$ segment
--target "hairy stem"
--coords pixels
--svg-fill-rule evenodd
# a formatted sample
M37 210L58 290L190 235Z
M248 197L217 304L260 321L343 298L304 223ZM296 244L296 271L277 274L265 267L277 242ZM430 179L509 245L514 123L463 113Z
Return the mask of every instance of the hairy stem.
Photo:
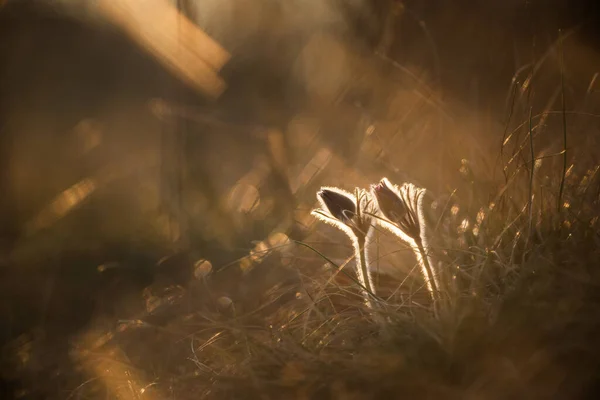
M419 258L422 265L423 269L426 274L426 278L431 288L432 293L432 297L435 301L436 294L434 293L438 293L438 290L436 282L436 278L434 274L433 270L429 262L426 252L422 243L421 239L415 240L417 248L419 252Z
M437 277L434 273L430 262L426 252L425 247L421 238L414 238L410 237L394 224L388 221L380 220L379 225L388 230L400 239L408 244L414 253L418 263L421 268L421 272L424 281L433 303L434 315L438 316L436 301L439 287Z
M357 235L356 240L353 241L357 266L357 274L360 282L364 288L362 291L367 305L372 308L372 301L371 296L375 293L370 272L368 268L366 249L366 235Z
M426 251L420 238L416 238L418 239L414 239L416 246L418 250L418 254L415 254L422 268L422 272L424 276L425 281L433 303L433 310L436 317L438 317L438 308L437 301L439 294L439 288L437 284L437 278L429 261Z

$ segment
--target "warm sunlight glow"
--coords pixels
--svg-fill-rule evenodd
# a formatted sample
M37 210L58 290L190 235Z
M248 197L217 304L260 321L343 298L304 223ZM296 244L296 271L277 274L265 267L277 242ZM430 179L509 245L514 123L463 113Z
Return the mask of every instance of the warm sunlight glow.
M190 21L182 15L166 0L147 0L143 2L132 0L99 0L99 9L108 19L123 29L135 40L148 51L156 56L167 67L191 85L214 97L218 97L225 88L225 83L216 73L229 59L230 55L224 49Z

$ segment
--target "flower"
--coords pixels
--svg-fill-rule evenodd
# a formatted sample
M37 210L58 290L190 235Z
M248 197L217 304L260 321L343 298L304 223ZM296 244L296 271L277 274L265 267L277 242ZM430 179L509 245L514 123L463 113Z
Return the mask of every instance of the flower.
M399 187L393 184L386 178L382 178L378 184L371 186L371 192L377 203L380 213L384 218L378 219L378 224L409 244L413 251L421 267L421 271L432 300L436 300L438 291L440 287L437 274L430 259L430 251L425 233L426 226L422 210L423 206L423 198L426 191L410 183L404 183Z
M391 184L385 177L376 185L372 185L374 195L377 200L381 213L392 222L396 223L400 223L401 220L407 212L406 206L398 194L393 191Z
M355 200L353 200L346 194L339 191L333 190L330 188L322 188L317 195L321 204L327 209L332 216L346 224L348 224L356 214L356 205Z
M357 188L354 195L341 189L334 187L323 187L317 194L317 198L322 208L313 211L313 215L325 222L335 226L343 231L350 236L365 237L371 226L371 216L375 211L374 203L369 195L365 190Z
M371 309L373 305L370 296L375 295L375 290L370 272L367 245L372 229L372 216L375 211L375 205L368 192L363 189L356 188L354 195L341 189L333 187L323 187L317 194L317 199L321 205L321 209L313 210L312 214L322 221L332 225L344 232L352 242L356 260L356 271L358 280L362 287L362 292L366 303Z
M372 185L371 189L373 196L376 200L381 214L392 223L401 229L403 233L413 240L419 240L421 236L421 229L419 219L419 203L425 191L409 183L405 183L400 187L391 183L387 178L383 178L377 185Z

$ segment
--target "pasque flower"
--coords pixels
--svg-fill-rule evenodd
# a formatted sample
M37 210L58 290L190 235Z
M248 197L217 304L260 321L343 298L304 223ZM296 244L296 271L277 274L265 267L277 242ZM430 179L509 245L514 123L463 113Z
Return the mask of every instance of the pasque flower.
M318 199L322 206L336 219L349 226L351 221L356 215L356 210L357 208L355 199L352 199L350 194L343 193L341 190L332 188L322 188L318 193Z
M370 271L368 267L368 253L366 249L367 242L372 231L372 216L375 211L374 204L368 192L362 189L356 189L354 194L335 187L323 187L317 194L317 198L322 208L314 210L312 214L322 221L334 226L342 231L351 239L355 253L358 279L363 287L363 293L367 305L372 306L370 295L375 294L375 289L373 285Z
M423 214L423 197L427 191L410 183L404 183L399 187L391 183L387 178L383 178L378 184L371 186L371 192L376 200L381 218L378 219L378 224L391 232L410 245L421 267L422 274L431 297L435 301L439 288L438 276L433 269L429 254L426 250L428 246L425 231L426 227Z

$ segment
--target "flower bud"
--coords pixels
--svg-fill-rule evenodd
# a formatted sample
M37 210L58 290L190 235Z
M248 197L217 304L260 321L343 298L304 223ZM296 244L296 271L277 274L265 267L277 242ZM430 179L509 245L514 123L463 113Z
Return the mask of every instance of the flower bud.
M420 235L420 228L417 209L419 198L422 194L422 190L418 190L413 184L403 184L400 188L394 187L385 177L376 185L372 185L372 192L377 201L380 210L384 217L401 229L408 236L416 240Z
M374 195L376 197L379 208L384 216L392 222L398 225L402 219L406 215L407 211L405 204L394 191L390 188L385 180L381 180L377 185L372 186Z
M326 206L327 210L331 213L331 215L343 223L348 224L350 221L356 214L356 206L353 200L341 193L327 189L323 189L318 192L318 195L322 201L322 204Z

